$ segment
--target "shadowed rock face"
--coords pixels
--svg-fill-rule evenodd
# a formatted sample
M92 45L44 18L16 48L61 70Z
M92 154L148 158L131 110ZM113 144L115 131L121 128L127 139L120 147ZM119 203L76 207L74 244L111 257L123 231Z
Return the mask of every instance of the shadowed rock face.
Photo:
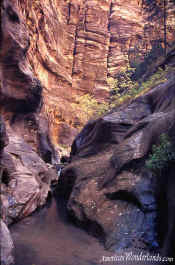
M170 137L173 146L175 143L175 80L173 76L171 79L164 84L156 87L146 94L136 99L126 107L108 114L102 118L88 123L76 138L72 145L71 162L63 171L61 176L60 183L67 192L68 204L68 210L78 224L86 225L85 227L103 239L106 247L113 249L133 248L140 249L155 250L163 246L163 255L173 255L172 247L174 246L174 240L172 236L174 229L175 217L173 213L175 208L173 191L174 189L174 176L173 169L174 165L170 164L167 171L161 176L152 174L145 165L145 161L154 144L159 144L160 134L165 133ZM165 220L166 216L164 212L168 212L168 224ZM164 225L159 223L164 219Z
M1 156L0 165L1 191L1 216L4 221L9 224L30 214L36 209L44 204L47 198L50 189L50 185L52 180L57 180L56 172L52 169L39 157L37 153L32 150L31 146L24 141L21 137L17 135L12 131L8 130L8 146L7 143L7 137L5 129L5 125L1 118L0 129Z
M1 154L1 168L2 188L1 186L2 212L3 218L8 224L26 216L33 212L36 208L41 206L45 203L50 187L51 180L57 180L57 173L50 169L46 163L52 164L56 163L59 159L55 151L49 135L49 127L48 120L41 111L43 102L42 93L43 89L39 80L34 75L30 68L26 56L29 46L29 38L23 18L23 16L19 9L17 1L10 1L6 0L2 2L2 12L1 35L0 63L1 69L0 74L1 84L0 97L1 113L4 119L4 123L0 122L0 138L1 150L5 145L5 124L9 141L8 145Z
M22 21L18 10L14 4L14 7L10 1L3 1L2 10L1 39L2 38L0 55L1 53L1 105L4 105L7 110L17 113L24 113L34 112L38 108L41 103L41 96L42 88L40 82L35 78L34 78L33 74L29 68L29 66L26 62L25 58L29 45L29 39L26 30L25 25Z
M1 258L0 256L1 264L4 265L10 265L14 264L14 256L13 258L14 247L10 233L5 223L1 220L0 221L0 233L1 239L0 243L1 251Z
M0 246L1 252L0 261L2 265L10 265L14 264L14 246L7 225L26 217L39 207L43 206L45 203L50 189L50 185L52 180L56 181L58 177L55 171L48 166L31 147L30 145L25 142L23 138L15 134L15 132L8 128L8 134L7 134L4 121L0 115L0 182L1 186L0 203Z
M30 72L31 70L41 83L43 87L43 100L45 104L43 112L47 113L51 124L50 127L51 136L55 144L59 143L70 145L73 138L77 132L77 125L83 125L78 104L77 109L72 106L75 101L76 96L82 95L88 93L95 96L98 100L106 99L109 94L109 88L106 81L107 77L111 76L114 77L121 67L125 67L129 63L134 67L144 61L145 56L149 57L151 54L159 56L162 52L164 35L163 28L163 14L160 7L154 3L161 1L116 0L90 1L92 0L51 1L47 0L43 2L35 1L35 2L19 0L17 6L17 1L12 1L4 0L3 23L4 40L2 53L4 62L3 71L5 77L3 82L4 90L4 96L14 94L14 99L22 103L21 107L17 104L13 104L13 108L22 108L26 110L37 107L41 96L40 86L34 77L33 79ZM168 1L167 10L167 42L169 47L174 40L174 5ZM69 142L63 132L69 132L70 140ZM13 82L19 89L17 93L12 86ZM23 63L24 53L27 58L27 65ZM19 88L19 78L23 81ZM7 102L12 102L10 97ZM37 98L36 102L32 98Z
M0 75L1 84L0 91L0 96L1 114L3 115L7 128L7 132L11 129L19 136L24 137L25 141L29 143L35 151L39 153L44 160L49 163L55 162L58 160L49 136L49 127L47 119L41 112L43 102L43 98L42 94L43 90L41 83L34 75L26 57L30 44L29 36L24 21L23 16L18 6L17 1L10 1L6 0L2 2L1 36L0 59L0 66L1 64Z
M52 169L49 169L42 159L35 153L29 145L25 143L23 139L13 134L9 134L9 145L5 148L4 153L2 160L2 164L4 169L2 176L2 186L1 190L2 194L2 200L4 207L4 217L7 223L9 223L27 216L31 213L36 209L44 204L47 198L50 187L51 181L57 179L56 174Z
M1 116L0 117L0 160L1 158L1 154L2 156L3 149L8 143L8 137L7 137L5 125L3 120Z
M1 250L0 261L2 265L12 265L14 261L13 253L14 245L13 247L13 242L11 238L10 233L6 225L2 219L1 218L3 218L3 210L2 195L1 193L0 204L0 247ZM1 191L2 193L2 189L3 171L2 163L3 151L4 147L8 144L8 139L5 128L5 125L1 116L0 117L0 175Z

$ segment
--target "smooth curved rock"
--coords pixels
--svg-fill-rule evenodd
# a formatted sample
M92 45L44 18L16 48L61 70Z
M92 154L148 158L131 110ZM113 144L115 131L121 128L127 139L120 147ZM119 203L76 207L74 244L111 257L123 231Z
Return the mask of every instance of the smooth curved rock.
M41 96L43 96L44 106L42 112L47 115L51 124L50 129L51 140L55 143L71 145L67 138L67 133L73 137L78 131L77 127L84 126L84 120L81 116L84 112L79 105L74 104L79 96L89 93L99 101L106 100L110 91L107 81L107 77L115 77L120 70L129 66L137 68L137 75L142 75L147 69L151 72L155 70L155 61L158 57L158 66L164 60L162 56L164 51L163 1L113 0L71 0L67 1L63 0L55 1L45 0L44 2L18 1L3 0L2 21L2 31L3 35L1 52L3 88L3 102L18 112L33 110L40 106ZM171 48L174 42L175 36L174 10L175 6L172 1L166 1L167 25L167 49ZM40 84L35 77L40 81L43 87L42 92ZM11 103L13 98L13 106Z
M5 148L3 157L2 158L2 165L4 169L2 176L2 188L1 188L4 217L7 223L10 223L14 221L22 218L30 214L39 207L43 206L46 201L52 180L57 180L58 177L55 171L47 166L46 164L32 149L23 139L13 133L9 135L9 145Z
M102 238L107 248L117 249L134 248L138 249L142 248L148 251L156 250L162 246L164 250L163 255L173 255L172 247L174 244L174 240L171 236L174 230L175 217L174 213L174 198L172 191L174 188L174 180L173 169L171 163L162 176L152 174L149 169L145 166L145 162L152 149L152 144L159 144L160 139L160 135L164 133L168 135L173 146L175 146L175 77L161 85L151 90L146 94L136 99L126 107L108 114L102 118L88 123L76 138L72 145L71 160L70 164L63 169L60 180L60 185L67 191L68 203L68 209L74 220ZM168 213L168 223L163 226L159 222L164 219L166 210ZM162 205L167 199L167 206ZM161 202L159 199L161 195Z
M0 247L1 255L0 259L1 261L1 265L10 265L14 264L14 247L12 239L9 231L5 223L1 220L0 221Z
M1 37L0 62L1 66L0 77L1 81L0 96L1 111L5 121L8 130L9 127L17 134L25 139L26 142L30 144L35 151L48 163L57 162L59 161L50 139L48 122L46 116L43 112L43 87L40 81L36 77L36 75L30 66L27 59L27 55L30 45L30 40L28 32L26 29L26 25L24 21L23 15L19 9L17 1L4 0L2 3L1 12Z
M11 111L17 113L23 113L34 112L40 106L42 97L42 87L39 80L35 78L26 61L26 53L28 49L30 44L28 36L26 32L25 24L21 21L21 15L18 10L16 3L14 1L14 6L9 0L2 2L2 16L1 35L2 41L0 55L1 53L1 83L2 81L1 90L1 96L0 100L1 104L7 111Z

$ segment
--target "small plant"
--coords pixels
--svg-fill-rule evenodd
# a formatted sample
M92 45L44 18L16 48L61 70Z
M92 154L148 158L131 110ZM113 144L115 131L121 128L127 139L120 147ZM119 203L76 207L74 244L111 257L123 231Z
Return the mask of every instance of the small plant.
M175 150L174 150L169 138L166 134L162 134L160 137L160 144L158 145L153 145L152 149L152 153L150 154L148 159L146 162L146 167L153 171L153 173L160 173L161 175L162 170L168 167L169 162L175 162Z
M131 78L135 70L135 68L131 68L128 66L126 67L124 69L124 67L120 69L119 74L118 72L114 79L111 77L107 79L107 82L111 90L112 97L113 96L120 96L127 93L131 91L133 87L136 87L136 82L132 81L132 78Z

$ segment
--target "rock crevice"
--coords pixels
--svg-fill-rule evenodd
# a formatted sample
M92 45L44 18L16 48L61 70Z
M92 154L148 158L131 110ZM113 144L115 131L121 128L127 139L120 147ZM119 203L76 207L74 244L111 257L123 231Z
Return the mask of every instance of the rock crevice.
M106 248L118 250L123 249L143 249L149 251L159 251L161 247L163 256L174 255L173 249L174 241L171 236L174 230L174 196L172 190L174 186L174 178L172 174L172 168L174 161L170 162L165 169L156 173L149 169L146 162L151 154L153 145L159 146L161 139L161 135L165 134L169 138L172 148L175 148L174 136L175 128L175 124L174 120L175 114L175 80L173 76L172 80L166 81L162 86L157 86L144 95L134 100L127 106L122 107L118 110L114 110L101 118L87 123L83 129L76 138L72 146L71 157L71 161L69 165L63 169L60 179L64 190L69 189L69 195L67 207L71 215L77 220L79 224L90 223L96 223L103 232L104 243ZM163 213L168 211L168 223L162 227ZM164 205L163 201L168 203Z

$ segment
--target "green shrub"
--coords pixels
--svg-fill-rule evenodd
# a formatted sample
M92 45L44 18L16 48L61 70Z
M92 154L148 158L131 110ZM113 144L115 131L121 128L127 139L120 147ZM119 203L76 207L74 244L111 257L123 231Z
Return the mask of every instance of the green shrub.
M146 167L153 171L153 173L161 173L163 169L167 168L170 161L171 162L175 162L175 150L174 150L169 138L166 134L162 134L160 137L160 144L158 145L153 145L152 149L152 153L150 154L148 159L146 162Z
M111 95L109 100L105 102L106 101L99 102L93 95L87 94L80 96L76 96L74 103L71 104L72 110L76 113L78 113L77 118L78 116L79 123L78 127L82 127L90 118L97 118L102 115L106 112L111 110L115 107L119 106L124 103L128 102L140 96L148 91L152 88L167 81L167 74L175 71L175 68L167 66L165 70L160 68L144 82L140 82L140 84L132 79L132 75L135 69L128 66L126 68L121 68L119 73L117 74L115 78L111 77L107 78L107 82L110 88Z
M132 90L133 85L134 87L136 86L136 82L132 81L132 76L135 70L134 68L131 68L128 66L120 69L119 73L116 74L115 78L110 77L110 78L107 79L107 82L111 90L111 94L114 96L119 96L127 93L131 90Z
M173 67L168 66L164 71L161 67L152 75L145 81L143 81L139 84L138 82L132 80L132 78L133 68L127 68L126 72L125 73L123 69L120 73L120 78L121 76L123 77L119 80L117 77L116 79L112 78L111 77L107 80L111 90L112 94L110 100L109 109L111 109L116 106L120 105L124 102L131 100L140 96L148 91L154 87L167 81L167 74L175 71L175 68Z

